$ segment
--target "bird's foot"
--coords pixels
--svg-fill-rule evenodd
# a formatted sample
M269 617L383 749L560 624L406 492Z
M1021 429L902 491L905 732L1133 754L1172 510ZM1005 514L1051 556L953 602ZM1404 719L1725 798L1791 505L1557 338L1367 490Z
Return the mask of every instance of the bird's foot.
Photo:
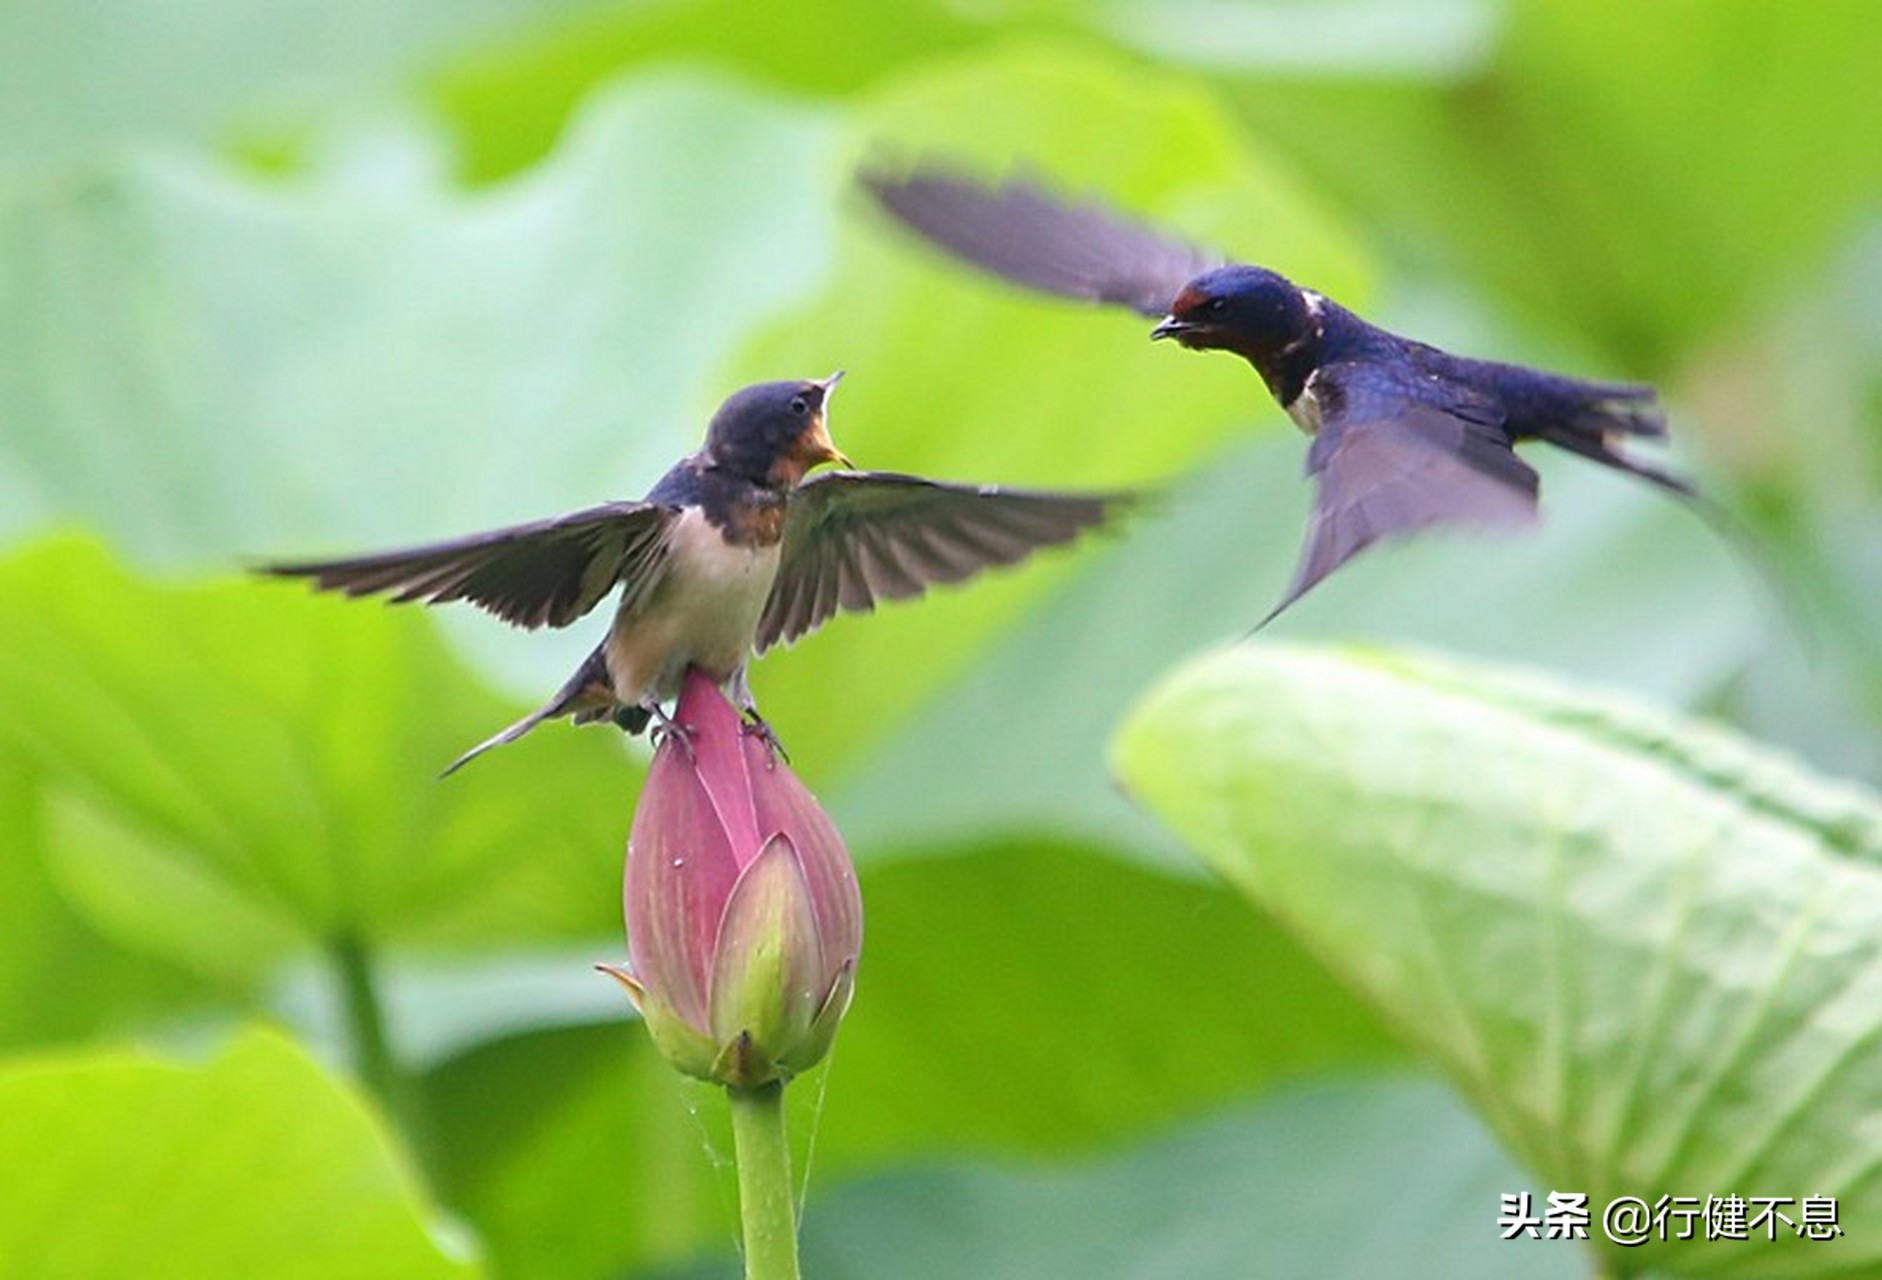
M686 755L689 762L696 762L694 743L695 730L668 715L665 711L656 705L646 708L653 723L649 734L657 750L670 741L676 742Z
M789 765L789 757L773 729L765 719L753 707L744 709L745 722L740 726L745 734L756 737L765 745L774 763L779 760Z

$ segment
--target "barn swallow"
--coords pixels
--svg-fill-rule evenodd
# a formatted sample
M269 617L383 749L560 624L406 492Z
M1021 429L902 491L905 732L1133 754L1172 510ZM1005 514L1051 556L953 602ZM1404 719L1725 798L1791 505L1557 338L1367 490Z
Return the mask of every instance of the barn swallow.
M356 596L389 593L393 602L466 600L521 628L565 627L594 609L619 584L620 596L608 634L546 704L463 754L444 771L447 775L492 747L513 741L545 720L570 715L577 724L609 719L632 735L654 721L671 728L660 704L677 696L686 668L695 665L726 689L768 739L744 675L749 657L814 630L838 611L869 612L878 600L917 597L933 584L959 582L990 566L1006 565L1103 523L1129 495L1034 492L940 482L907 475L846 469L805 476L824 462L854 468L827 433L826 404L841 371L823 380L760 383L735 392L714 414L702 449L679 460L641 500L611 502L564 516L368 557L269 565L263 573L312 579L316 587Z
M1291 585L1256 630L1373 542L1441 524L1505 527L1530 524L1536 516L1538 476L1512 449L1517 440L1541 439L1704 505L1689 481L1628 456L1619 445L1628 438L1665 439L1667 427L1652 386L1585 381L1514 365L1458 356L1378 328L1327 297L1260 266L1244 265L1127 219L1096 203L1069 203L1022 179L992 187L945 168L919 168L909 173L864 170L859 181L885 211L935 245L999 277L1058 296L1122 306L1159 320L1149 335L1197 350L1224 349L1249 361L1295 424L1311 437L1305 469L1317 486L1304 547Z

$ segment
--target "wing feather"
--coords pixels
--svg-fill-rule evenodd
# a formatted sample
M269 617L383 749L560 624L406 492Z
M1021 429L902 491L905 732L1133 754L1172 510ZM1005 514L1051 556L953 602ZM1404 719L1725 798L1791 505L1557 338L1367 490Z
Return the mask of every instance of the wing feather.
M1028 181L1014 177L995 187L943 167L920 167L902 174L873 168L859 175L861 185L887 213L926 239L955 256L1009 281L1063 297L1124 306L1147 316L1162 317L1185 282L1227 262L1226 257L1136 223L1095 201L1069 202Z
M1507 528L1534 522L1539 478L1515 453L1493 406L1461 389L1382 372L1376 364L1327 365L1314 376L1314 388L1322 406L1322 423L1308 454L1308 473L1316 479L1315 502L1296 575L1281 601L1257 625L1258 630L1367 546L1440 524Z
M875 597L900 600L920 595L923 589L920 579L904 564L893 542L865 524L854 529L850 535L851 540L866 548L869 554L864 562L865 584L871 599L863 611L873 607Z
M869 612L879 600L917 597L934 584L960 582L989 567L1014 563L1041 547L1066 542L1106 521L1132 498L1124 494L1068 494L949 484L896 474L835 471L817 476L792 492L777 576L760 620L755 646L759 652L812 631L838 611Z
M262 571L278 576L311 578L318 589L339 591L351 596L386 594L396 603L468 601L519 627L565 626L590 611L618 581L627 580L630 591L644 588L659 564L674 508L643 502L605 504L564 516L456 539L357 558L272 564Z

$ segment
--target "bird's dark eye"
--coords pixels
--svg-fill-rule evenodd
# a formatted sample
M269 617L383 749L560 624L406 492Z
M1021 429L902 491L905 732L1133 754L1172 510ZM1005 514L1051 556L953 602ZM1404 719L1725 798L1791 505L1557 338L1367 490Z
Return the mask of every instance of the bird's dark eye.
M1221 316L1227 313L1228 307L1228 300L1219 296L1209 300L1205 309L1207 314L1214 316Z
M793 398L790 404L790 409L794 414L801 415L806 414L809 410L809 405L806 399L802 396L798 396Z

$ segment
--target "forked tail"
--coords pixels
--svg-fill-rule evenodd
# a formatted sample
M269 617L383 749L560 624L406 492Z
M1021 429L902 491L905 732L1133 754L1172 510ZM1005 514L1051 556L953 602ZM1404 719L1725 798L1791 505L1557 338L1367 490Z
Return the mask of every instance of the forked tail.
M506 744L524 735L544 720L558 714L554 701L522 718L466 751L442 770L439 775L441 779L449 776L474 759L492 748Z
M578 723L607 716L614 707L614 699L603 647L598 646L548 702L538 709L471 748L446 767L439 776L442 780L488 750L516 740L544 721L566 715L573 715Z
M1814 631L1795 591L1783 578L1766 547L1736 514L1684 477L1626 454L1616 443L1627 436L1662 440L1666 434L1665 419L1651 388L1621 384L1591 384L1593 393L1575 412L1539 432L1537 437L1611 468L1639 478L1682 499L1727 543L1768 595L1781 616L1789 621L1808 650L1817 648Z

